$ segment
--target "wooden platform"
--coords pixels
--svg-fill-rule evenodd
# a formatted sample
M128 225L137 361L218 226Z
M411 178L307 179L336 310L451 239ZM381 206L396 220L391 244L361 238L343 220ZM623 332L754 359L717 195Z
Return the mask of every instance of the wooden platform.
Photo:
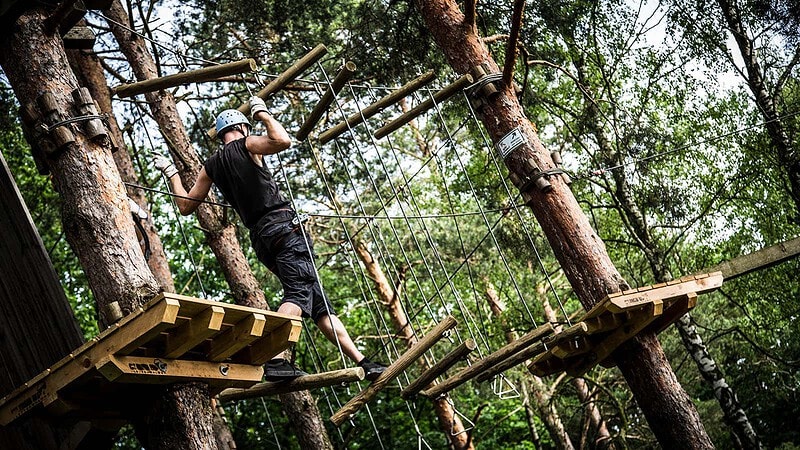
M528 367L531 372L539 376L546 376L564 371L571 376L580 376L597 364L611 367L615 364L607 357L624 342L643 330L662 331L696 305L697 295L718 289L722 284L723 278L720 271L709 274L691 275L677 280L643 287L610 295L597 304L575 324L585 324L585 330L555 342L543 353L534 358Z
M6 425L29 412L37 409L52 415L70 415L80 418L124 419L125 411L153 391L153 385L187 381L200 381L208 384L213 394L232 387L247 388L261 381L264 363L298 340L302 326L300 318L257 309L172 294L164 293L110 327L82 346L0 400L0 425Z

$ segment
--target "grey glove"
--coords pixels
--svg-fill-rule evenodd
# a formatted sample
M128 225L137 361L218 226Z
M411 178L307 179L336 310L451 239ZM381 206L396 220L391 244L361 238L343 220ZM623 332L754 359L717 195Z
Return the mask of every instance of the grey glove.
M153 162L156 168L162 172L168 179L177 174L178 170L177 169L170 159L160 155L153 156Z
M251 112L252 118L255 119L257 113L262 111L269 113L266 106L264 100L257 96L252 96L249 101Z
M134 200L129 197L128 199L130 208L133 215L137 217L142 220L147 219L148 216L144 209L139 206Z

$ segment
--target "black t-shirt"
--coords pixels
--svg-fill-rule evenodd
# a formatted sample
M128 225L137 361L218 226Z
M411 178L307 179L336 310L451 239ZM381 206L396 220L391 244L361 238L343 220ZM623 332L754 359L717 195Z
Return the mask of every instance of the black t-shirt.
M281 195L270 171L265 167L259 167L251 158L245 146L245 138L230 142L206 160L204 167L209 176L222 193L227 201L232 205L248 228L253 229L264 216L273 211L289 208L289 202Z

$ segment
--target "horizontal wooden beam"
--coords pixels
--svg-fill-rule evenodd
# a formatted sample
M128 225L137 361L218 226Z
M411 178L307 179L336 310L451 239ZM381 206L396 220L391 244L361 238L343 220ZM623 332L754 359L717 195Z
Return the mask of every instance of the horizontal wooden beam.
M401 398L408 399L414 396L430 384L433 380L446 371L459 361L463 360L466 356L477 348L473 339L468 339L461 344L420 375L418 378L401 391Z
M325 144L343 133L347 130L359 124L417 90L434 79L436 76L432 70L423 74L390 93L358 112L351 115L345 120L321 133L319 137L320 143Z
M550 323L546 323L516 340L502 347L496 351L462 370L452 377L436 385L429 389L422 391L421 394L430 398L435 398L459 386L477 376L501 361L531 345L548 335L553 333L554 329Z
M301 74L320 59L327 53L327 49L324 44L319 44L291 66L274 79L266 86L255 95L265 100L271 95L279 91L294 80ZM250 106L248 101L236 108L241 112L248 116L250 112ZM217 136L216 129L213 127L207 130L207 135L213 139Z
M437 342L438 342L446 331L456 326L457 320L451 316L447 316L413 346L410 348L393 363L374 381L368 387L353 398L330 418L331 422L338 427L347 420L376 395L415 361L419 358Z
M775 245L767 247L749 254L739 256L706 269L704 269L699 273L707 273L720 271L726 280L730 280L761 269L770 267L800 255L800 237L795 238Z
M232 388L223 390L219 395L219 399L223 402L277 395L292 392L315 389L332 386L336 386L345 383L360 381L364 379L364 369L359 367L315 374L304 375L291 380L278 382L265 382L256 384L249 388L245 389Z
M460 92L467 86L472 83L473 79L471 75L467 74L462 76L457 80L434 94L432 98L428 98L415 107L378 129L374 134L377 139L381 139L393 132L436 105L444 102L456 94Z
M209 384L222 384L228 386L236 386L247 387L259 382L263 375L263 368L259 366L201 361L176 360L147 357L109 355L96 364L96 368L106 379L120 383L159 384L173 383L180 381L202 381Z
M304 141L325 112L329 107L341 89L352 77L356 70L356 66L352 61L347 61L341 68L334 79L317 104L296 134L296 138L300 141Z
M165 89L191 83L196 83L214 80L220 77L239 74L256 70L257 66L255 59L244 59L239 61L182 72L166 76L118 86L114 88L112 93L121 98L132 97L136 95Z

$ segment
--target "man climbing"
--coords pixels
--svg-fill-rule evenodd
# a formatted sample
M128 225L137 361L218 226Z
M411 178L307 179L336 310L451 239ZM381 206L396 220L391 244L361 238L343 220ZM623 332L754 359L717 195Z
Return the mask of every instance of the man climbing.
M207 196L212 183L216 185L249 229L252 245L260 261L281 280L284 293L278 312L303 317L311 317L329 341L339 343L344 354L364 369L366 379L374 380L385 370L384 366L369 360L358 350L321 289L313 264L313 249L311 241L290 204L280 193L271 173L264 165L263 156L278 153L289 148L291 141L284 127L269 114L263 99L254 96L249 100L253 119L262 121L267 133L259 136L250 134L251 124L245 115L237 110L225 110L216 117L216 132L224 146L207 159L190 191L186 191L175 167L169 159L157 155L154 164L167 177L174 192L178 195L176 202L182 215L192 214ZM306 374L280 357L265 364L265 379L269 381L287 380Z

